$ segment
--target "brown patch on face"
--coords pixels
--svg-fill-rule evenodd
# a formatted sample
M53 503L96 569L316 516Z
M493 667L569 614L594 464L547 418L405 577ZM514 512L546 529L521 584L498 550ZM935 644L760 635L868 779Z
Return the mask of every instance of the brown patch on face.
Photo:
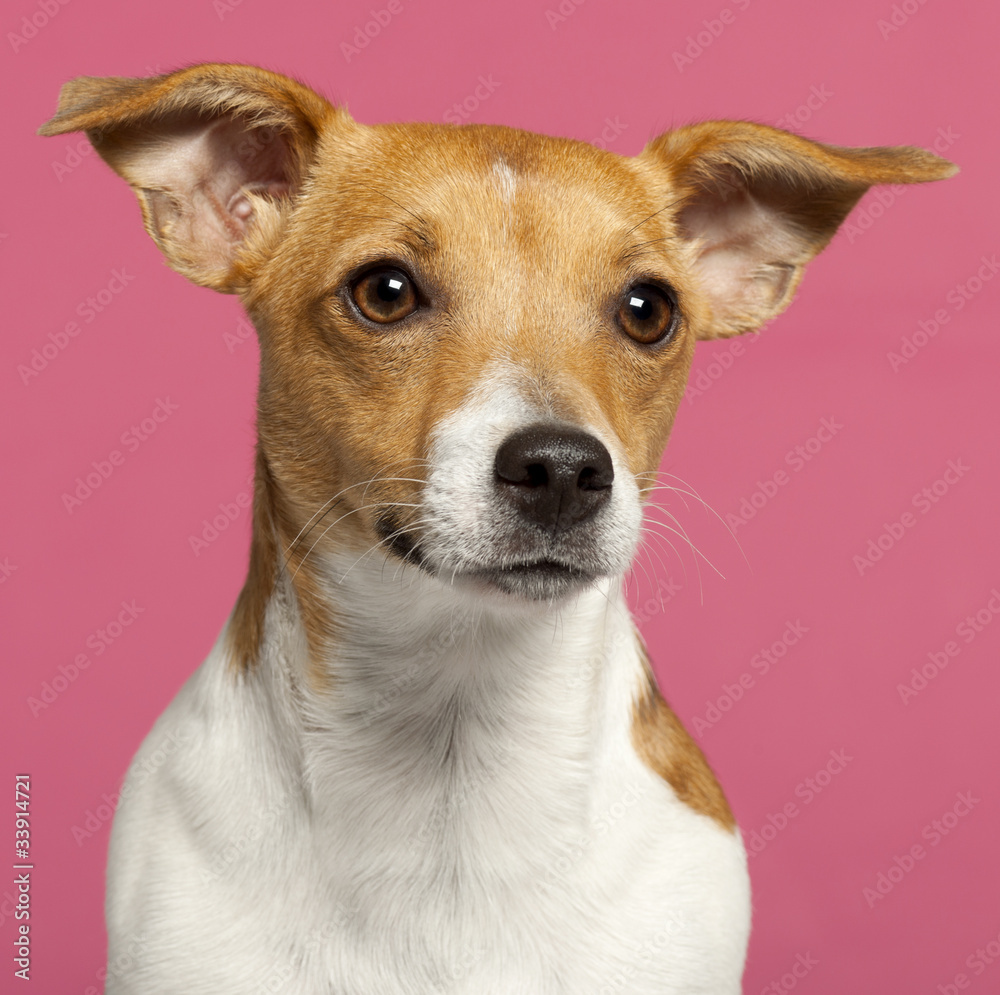
M227 632L231 660L237 670L248 670L258 659L263 638L264 620L267 605L273 593L278 572L278 553L276 548L269 492L271 485L266 458L258 445L255 467L252 534L248 575L234 608L232 623Z
M240 295L260 335L259 449L250 573L234 615L233 650L238 666L248 667L260 652L266 606L285 565L299 601L315 663L335 638L329 579L319 576L319 554L419 556L421 500L435 426L464 403L494 369L505 367L541 417L590 426L620 444L625 469L644 476L656 470L686 383L696 337L727 335L757 327L789 302L804 265L824 244L868 184L921 181L948 176L955 167L920 149L838 149L746 122L712 122L666 133L633 160L581 143L495 126L361 125L300 83L254 67L209 64L146 80L81 78L63 87L57 116L40 130L48 136L84 129L104 159L134 188L148 229L172 266L196 282ZM381 263L406 271L418 288L422 307L397 323L367 324L351 304L350 287L363 268ZM654 344L628 337L616 319L628 290L640 283L668 290L682 317L674 337ZM686 735L653 688L639 707L643 727L671 743Z
M699 318L698 300L685 296L684 262L670 254L670 222L627 160L582 144L503 128L420 125L366 127L341 121L323 140L302 202L284 227L257 230L241 257L255 274L243 299L261 334L260 438L288 510L290 539L334 493L339 507L310 537L320 553L415 550L410 560L419 563L420 503L434 428L476 390L494 367L506 366L525 400L540 413L571 424L589 424L622 445L626 470L645 471L656 468L683 388L694 345L688 326ZM633 283L658 278L678 289L684 318L674 339L652 347L637 345L614 323L621 296ZM381 260L406 272L418 286L423 307L400 321L379 326L366 323L351 305L350 286ZM387 539L386 519L403 542Z
M646 765L671 785L680 800L697 812L709 816L728 832L735 832L736 822L721 787L700 749L660 693L644 645L638 640L644 666L645 685L633 710L632 741L637 753Z
M252 533L248 574L233 611L232 623L227 632L231 663L236 671L249 671L258 660L263 642L266 611L281 571L286 569L298 601L309 648L312 677L318 678L323 657L332 647L334 635L332 607L321 593L316 578L309 568L302 569L307 545L294 542L296 535L276 488L265 453L258 444L255 471Z

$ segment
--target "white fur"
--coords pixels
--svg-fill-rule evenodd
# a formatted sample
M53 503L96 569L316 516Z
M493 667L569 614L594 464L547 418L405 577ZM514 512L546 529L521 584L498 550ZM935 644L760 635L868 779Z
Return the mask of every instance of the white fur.
M317 561L337 617L337 646L322 675L310 672L306 641L292 587L284 578L269 605L262 658L250 674L237 676L227 660L224 636L154 727L133 764L113 830L108 889L109 995L283 992L301 995L608 995L737 995L750 920L745 854L739 837L688 807L637 756L631 740L632 708L645 680L640 655L620 586L638 534L639 494L610 439L616 470L615 494L598 531L613 576L555 604L521 601L384 557L336 554ZM498 370L461 411L438 427L422 512L431 519L428 560L451 568L486 555L504 533L492 525L491 454L510 430L545 416L545 404L501 385L518 377Z
M503 200L506 205L510 206L514 198L517 180L516 175L507 162L499 157L493 163L493 172Z
M263 664L245 680L231 677L221 642L158 722L136 758L134 770L150 766L158 750L168 757L124 801L115 820L108 891L111 971L137 934L144 939L141 955L108 982L108 995L245 992L430 993L738 993L748 926L748 887L740 839L678 801L671 788L640 762L628 738L631 704L642 675L630 622L612 585L538 618L511 617L455 602L441 584L412 571L386 586L379 564L363 564L349 589L356 623L338 658L334 689L319 695L303 685L304 637L287 591L272 604Z
M498 496L493 485L494 454L507 436L525 425L553 422L552 399L538 395L526 373L506 361L488 370L468 401L437 426L430 462L435 469L428 479L421 516L427 523L426 557L447 576L474 566L525 558L527 549L517 556L518 543L531 541L531 553L538 554L536 537L520 537L518 524ZM585 558L604 575L624 574L636 551L642 514L637 484L627 469L619 442L591 425L580 426L601 441L611 453L616 473L610 504L595 521L584 523L561 539L566 553L579 562Z

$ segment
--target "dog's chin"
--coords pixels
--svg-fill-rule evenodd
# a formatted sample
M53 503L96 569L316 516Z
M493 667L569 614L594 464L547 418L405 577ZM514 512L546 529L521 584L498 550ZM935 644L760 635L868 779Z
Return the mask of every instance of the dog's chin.
M457 572L454 578L454 583L481 593L535 603L549 603L563 600L578 593L594 584L599 575L574 566L547 559L541 559L536 561L514 565L479 567Z
M533 603L550 603L570 597L593 585L604 573L544 557L522 563L485 565L471 563L458 566L441 566L426 556L421 545L396 531L386 543L387 551L397 559L435 577L445 584L483 596L497 596Z

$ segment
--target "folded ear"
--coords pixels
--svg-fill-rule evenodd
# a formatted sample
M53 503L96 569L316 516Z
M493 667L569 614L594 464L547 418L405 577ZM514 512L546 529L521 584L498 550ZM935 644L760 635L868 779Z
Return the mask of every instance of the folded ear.
M262 214L278 212L298 191L309 168L320 131L332 115L344 114L310 89L286 77L250 66L206 64L147 79L80 77L62 86L57 114L38 131L47 137L83 129L101 157L133 187L141 206L145 225L171 266L195 282L225 292L236 292L243 282L235 261L243 240Z
M916 183L945 178L957 172L955 164L915 147L847 148L820 144L771 127L747 122L714 121L678 129L657 137L646 146L639 158L666 172L675 204L675 214L680 236L691 244L696 272L712 310L712 321L699 330L699 338L725 337L756 329L778 314L791 300L806 264L824 247L864 192L874 184Z

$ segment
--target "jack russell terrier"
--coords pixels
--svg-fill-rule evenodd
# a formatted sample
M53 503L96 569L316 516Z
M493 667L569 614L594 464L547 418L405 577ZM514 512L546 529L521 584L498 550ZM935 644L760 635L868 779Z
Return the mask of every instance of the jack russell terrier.
M79 78L66 84L44 136L84 130L103 159L134 188L147 229L171 266L198 284L239 295L259 334L261 365L249 576L213 650L151 730L131 767L111 837L107 899L109 950L106 991L115 995L282 992L309 995L605 995L732 995L739 992L750 921L746 856L730 807L703 756L660 693L622 593L668 434L683 393L696 341L756 330L788 305L804 270L869 186L940 180L956 167L918 147L844 149L755 123L714 120L660 134L635 158L498 125L362 124L299 82L255 67L207 63L153 78Z

